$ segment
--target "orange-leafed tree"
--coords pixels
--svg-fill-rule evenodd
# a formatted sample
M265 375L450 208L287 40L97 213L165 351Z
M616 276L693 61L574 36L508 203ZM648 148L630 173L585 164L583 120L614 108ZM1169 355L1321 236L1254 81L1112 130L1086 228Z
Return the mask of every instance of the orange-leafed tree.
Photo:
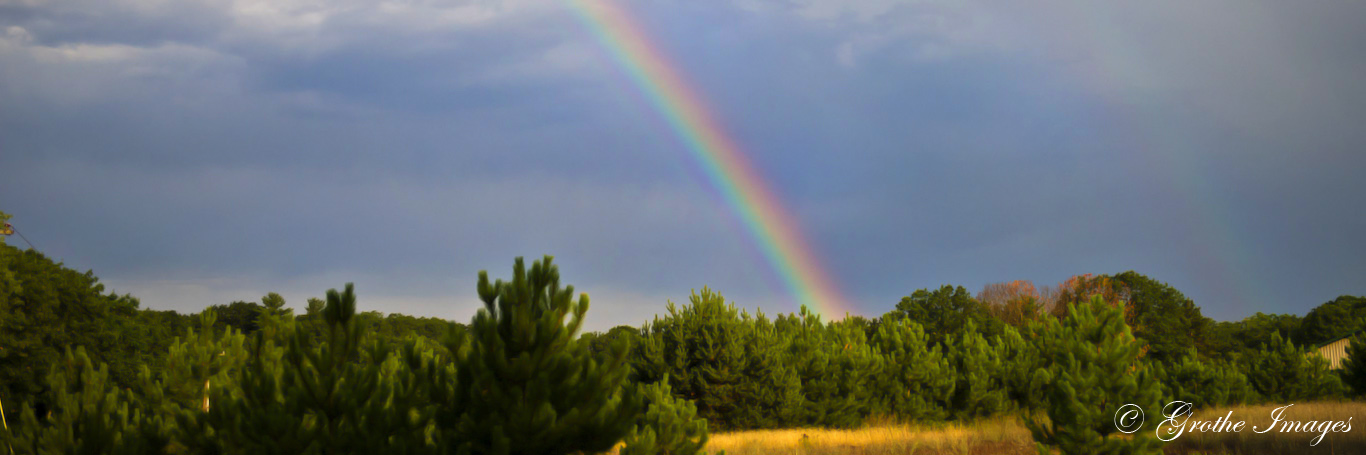
M1091 301L1092 296L1099 295L1103 301L1113 306L1125 308L1125 322L1137 332L1136 320L1132 306L1128 304L1130 300L1130 293L1127 287L1105 275L1087 274L1072 276L1057 286L1051 310L1052 314L1057 317L1065 317L1070 304L1077 305Z
M1032 282L1025 280L1017 280L1009 282L987 284L977 296L977 300L987 306L992 315L1011 326L1019 327L1038 319L1044 311L1045 303L1039 292Z
M1095 276L1090 274L1074 276L1058 286L1057 297L1053 307L1053 315L1064 318L1070 304L1079 304L1097 296L1110 305L1122 308L1125 321L1132 329L1135 337L1144 342L1155 360L1164 361L1178 360L1192 346L1203 355L1208 355L1210 347L1207 334L1211 321L1203 315L1193 301L1169 285L1132 271L1117 274Z

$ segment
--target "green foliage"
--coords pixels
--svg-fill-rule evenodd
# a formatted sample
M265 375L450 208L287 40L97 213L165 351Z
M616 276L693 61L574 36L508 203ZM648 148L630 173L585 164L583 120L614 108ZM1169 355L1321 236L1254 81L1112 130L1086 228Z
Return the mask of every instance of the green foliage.
M976 329L975 324L969 322L962 331L955 336L948 352L948 360L955 373L956 381L952 398L950 402L950 414L957 419L970 419L989 416L1005 410L1009 405L1006 381L1006 373L1001 351L989 344Z
M255 332L259 327L258 321L265 307L255 302L234 301L225 305L213 305L207 308L213 311L218 315L216 329L220 330L226 327L231 327L249 335Z
M694 401L700 416L706 419L713 428L726 429L767 428L778 427L797 420L802 408L801 383L797 375L780 362L786 344L772 323L761 314L755 319L727 303L721 294L704 288L691 295L689 304L680 309L670 301L667 306L669 314L646 325L642 330L646 335L633 353L634 380L647 384L667 380L676 396Z
M1167 364L1156 362L1151 363L1154 376L1162 386L1163 394L1163 403L1180 400L1191 403L1197 407L1235 405L1242 404L1250 400L1254 394L1248 378L1233 365L1222 362L1202 362L1192 348L1180 359Z
M1222 359L1226 361L1236 362L1257 350L1261 350L1262 343L1271 338L1273 333L1279 333L1297 343L1304 343L1300 334L1303 318L1292 314L1272 314L1258 313L1245 318L1241 321L1224 321L1216 322L1210 327L1209 350L1202 354L1206 357Z
M1296 346L1292 341L1286 340L1277 333L1272 335L1268 343L1264 343L1262 349L1252 353L1244 359L1244 369L1254 390L1264 399L1274 402L1298 402L1310 400L1336 398L1343 395L1345 388L1338 375L1329 370L1327 360Z
M216 333L214 329L216 315L211 311L204 311L199 315L200 325L198 332L187 327L183 338L177 337L168 349L162 367L156 370L146 369L135 389L145 408L163 421L171 422L186 411L201 410L208 407L211 387L215 384L221 390L235 390L235 383L239 370L247 360L246 336L229 327Z
M1342 363L1342 382L1357 396L1366 396L1366 333L1360 333L1352 337L1346 349L1347 358Z
M1265 314L1259 312L1240 321L1232 322L1218 322L1212 326L1208 352L1200 353L1209 357L1237 362L1259 350L1276 332L1300 345L1304 343L1302 334L1303 318L1295 315L1281 314Z
M1116 411L1126 404L1135 404L1152 416L1160 409L1161 389L1140 359L1142 344L1133 337L1124 321L1124 311L1096 297L1089 304L1071 307L1064 318L1049 320L1041 351L1050 367L1041 371L1047 420L1042 421L1028 415L1024 421L1037 442L1040 453L1049 453L1048 447L1058 448L1065 454L1159 454L1160 442L1149 432L1142 431L1120 438L1114 419Z
M645 412L637 417L636 425L623 441L624 445L620 451L620 455L691 455L703 453L708 437L706 420L697 416L695 407L690 401L676 397L671 391L667 379L651 384L632 385L645 407Z
M997 349L999 353L1001 365L1001 379L1006 391L1007 396L1014 406L1024 411L1036 411L1042 409L1045 401L1042 392L1042 382L1044 378L1034 373L1045 366L1036 343L1026 340L1024 334L1029 333L1029 340L1039 340L1044 329L1042 324L1035 322L1018 329L1007 327L998 341Z
M870 411L871 385L880 367L880 359L867 343L862 327L854 324L823 323L818 315L810 312L803 305L799 315L781 316L775 321L775 327L781 338L788 342L781 361L795 372L801 384L802 405L796 425L847 428L857 426Z
M1361 319L1366 316L1366 296L1353 296L1343 295L1310 310L1303 320L1302 328L1302 335L1298 340L1301 345L1314 345L1337 339L1349 335L1362 328L1360 324Z
M888 315L908 318L921 325L932 342L946 344L953 334L960 333L969 322L973 322L988 337L1002 333L1004 323L992 316L986 306L979 302L963 287L945 285L932 292L926 289L917 290L911 295L903 298L896 306L896 310Z
M394 394L395 383L401 383L399 360L388 346L373 341L355 320L355 295L350 283L343 292L329 291L322 314L326 325L324 342L316 343L288 319L267 323L254 337L249 357L233 387L221 386L211 391L207 410L182 412L180 422L186 445L195 451L209 453L407 453L432 449L424 432L431 413L427 408L418 408L410 397Z
M561 289L558 270L547 256L526 271L521 258L516 259L512 281L489 282L487 272L481 272L477 290L485 306L474 318L469 328L468 351L453 345L456 378L449 391L436 395L448 399L438 404L446 409L438 413L438 426L446 443L462 454L560 454L607 451L631 430L640 407L636 398L623 389L628 371L625 343L617 343L608 357L595 357L585 344L574 340L589 306L586 293L575 302L572 285ZM565 318L572 313L573 317L566 326Z
M726 430L802 426L853 427L874 413L914 422L977 418L1015 409L1048 414L1048 423L1029 422L1036 439L1068 453L1151 453L1156 447L1149 437L1115 437L1112 418L1119 405L1138 402L1153 417L1158 397L1215 407L1259 399L1287 402L1339 397L1347 385L1366 394L1366 361L1348 359L1341 377L1277 331L1319 337L1357 329L1333 316L1354 313L1360 298L1340 297L1305 317L1257 314L1241 322L1209 325L1196 307L1176 290L1132 272L1078 284L1070 298L1101 290L1110 300L1081 302L1060 316L1024 314L1012 325L1003 324L959 286L916 291L883 317L826 322L806 309L771 320L759 313L752 317L705 287L680 308L669 302L668 315L640 328L625 326L577 336L589 302L563 287L549 257L527 270L518 258L511 282L492 282L481 272L478 291L485 305L469 326L431 318L357 311L353 288L330 292L296 316L279 294L212 307L193 319L173 312L140 310L137 298L105 292L91 272L76 273L38 253L0 245L0 395L11 430L0 435L18 453L375 453L556 454L601 452L624 440L623 454L700 454L709 428ZM1366 353L1365 335L1352 341L1348 354Z
M919 324L907 318L883 318L871 343L884 358L884 367L876 380L875 410L880 413L892 415L903 420L940 420L946 417L955 386L954 370L938 345L930 342L928 337Z
M84 349L78 347L73 351L68 349L50 372L46 379L50 394L45 411L37 412L26 403L20 411L18 422L7 430L0 431L0 441L16 454L124 454L153 453L165 447L168 441L154 431L143 432L142 428L159 429L159 423L149 421L148 416L132 406L133 398L113 383L108 367L96 368Z
M1131 271L1112 276L1113 283L1124 288L1127 292L1126 310L1131 314L1133 335L1149 347L1147 356L1155 361L1166 362L1180 358L1191 347L1207 351L1206 340L1208 328L1212 322L1201 314L1200 310L1193 301L1171 286Z
M613 343L617 343L616 339L623 339L630 349L634 350L641 341L642 336L638 327L622 325L613 328L605 333L591 332L585 333L579 338L583 342L588 343L590 350L599 354L609 352Z
M64 267L33 250L20 251L15 247L0 245L0 264L6 272L0 275L0 401L15 409L19 403L30 401L40 411L45 409L44 384L51 365L56 364L66 347L83 346L94 364L106 364L113 383L128 387L137 379L141 366L152 362L152 352L166 340L151 337L155 332L139 325L137 300L127 295L103 294L105 288L91 272L80 273Z

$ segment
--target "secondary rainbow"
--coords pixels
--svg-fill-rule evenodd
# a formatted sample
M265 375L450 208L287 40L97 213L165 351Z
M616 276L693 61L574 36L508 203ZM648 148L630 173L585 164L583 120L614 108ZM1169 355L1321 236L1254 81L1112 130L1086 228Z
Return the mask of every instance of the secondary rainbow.
M626 11L608 1L594 0L566 0L570 7L641 92L698 161L711 184L722 196L755 241L776 274L797 302L827 317L842 318L848 308L847 303L819 262L794 221L758 174L735 141L726 134L701 98L682 77L681 73L649 39Z

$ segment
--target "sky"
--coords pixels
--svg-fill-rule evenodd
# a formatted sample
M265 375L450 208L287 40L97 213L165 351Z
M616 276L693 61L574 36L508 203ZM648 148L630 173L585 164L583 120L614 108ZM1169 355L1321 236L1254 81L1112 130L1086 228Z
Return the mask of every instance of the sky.
M697 159L568 2L548 0L394 1L326 0L0 0L0 208L37 249L75 269L94 270L109 290L138 296L144 308L188 311L279 291L297 309L309 298L354 281L361 309L468 321L480 305L474 288L479 270L507 278L514 258L554 255L564 281L591 295L588 329L641 324L707 285L743 308L795 312L797 299ZM1269 1L1035 2L854 0L613 0L699 98L777 200L853 314L879 316L916 289L1022 280L1050 286L1077 274L1135 271L1178 288L1215 320L1237 320L1257 312L1300 314L1341 294L1366 295L1366 26L1366 3Z

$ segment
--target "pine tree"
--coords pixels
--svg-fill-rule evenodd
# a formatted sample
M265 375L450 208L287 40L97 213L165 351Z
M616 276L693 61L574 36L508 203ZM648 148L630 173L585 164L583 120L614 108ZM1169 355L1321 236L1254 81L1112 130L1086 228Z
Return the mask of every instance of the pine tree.
M308 453L331 454L371 453L424 453L436 450L424 434L431 410L394 391L395 383L412 383L410 373L391 347L372 340L355 320L355 293L350 283L343 292L330 289L322 315L326 326L320 343L295 324L290 314L262 314L264 323L254 336L248 361L235 381L235 390L223 387L212 390L208 409L183 412L180 421L186 444L195 451L214 453Z
M675 397L669 388L667 379L651 384L638 384L632 386L644 404L646 410L636 420L636 425L626 437L619 455L691 455L703 453L708 437L706 420L696 416L696 407L690 401Z
M883 318L871 343L884 358L882 362L884 366L876 380L877 395L875 408L878 412L892 415L904 420L943 420L947 415L947 408L955 387L953 368L936 343L932 343L919 324L904 318Z
M642 331L645 335L633 353L634 381L648 384L663 380L667 376L674 394L694 402L700 416L706 419L712 428L725 429L769 428L782 426L798 420L802 404L800 378L782 362L781 355L788 343L762 313L753 318L725 301L721 294L704 288L699 292L692 293L689 304L679 308L671 302L667 306L669 314L646 325Z
M876 394L876 381L884 367L883 358L870 343L863 323L852 319L846 315L845 319L827 324L825 333L827 341L825 345L832 350L834 372L823 379L828 383L834 381L834 393L836 397L844 397L851 402L842 414L835 414L836 418L827 419L822 425L832 427L851 427L860 425L865 417L872 413Z
M1346 358L1342 364L1342 377L1343 381L1355 395L1360 396L1366 395L1366 333L1360 333L1352 337L1346 349Z
M560 287L559 272L548 256L526 269L521 258L516 259L512 281L489 282L487 272L481 272L477 289L485 307L475 316L468 330L468 350L457 341L451 345L456 377L449 390L434 396L449 400L438 404L444 409L436 415L444 443L460 454L560 454L607 451L631 431L639 408L638 400L624 389L627 371L625 343L616 343L607 357L595 357L586 345L575 340L589 305L586 293L574 301L573 286ZM565 317L573 315L566 326Z
M1251 386L1246 377L1231 366L1217 363L1207 363L1199 360L1193 348L1175 361L1167 363L1155 362L1151 364L1154 376L1163 387L1163 403L1179 400L1191 403L1197 407L1230 405L1244 403L1251 393Z
M1022 328L1005 327L997 346L1002 368L1001 373L1008 397L1016 408L1029 412L1037 411L1043 408L1044 400L1042 393L1042 378L1034 373L1044 367L1037 344L1039 335L1044 329L1042 324L1036 321L1025 324ZM1052 318L1051 314L1040 315L1041 319ZM1030 334L1028 342L1025 337L1024 332Z
M788 341L778 331L776 326L759 310L753 319L742 313L743 326L749 329L742 338L743 348L743 368L740 382L737 388L737 400L732 420L733 428L781 428L795 426L800 422L803 403L800 378L794 369L783 362L782 353Z
M149 417L133 406L133 399L127 391L118 387L113 381L108 366L95 367L83 347L78 347L74 350L68 349L47 376L46 383L49 389L48 409L40 414L26 403L20 409L18 422L6 430L0 430L0 439L10 452L24 454L124 454L157 453L165 448L168 442L158 431L142 432L141 428L158 428L158 423L148 422Z
M1149 415L1158 415L1161 389L1139 358L1141 347L1124 322L1124 311L1098 297L1083 305L1071 305L1063 319L1050 321L1042 351L1050 366L1043 374L1046 421L1037 420L1032 416L1026 416L1026 425L1037 442L1040 453L1049 453L1048 445L1070 455L1125 454L1160 454L1160 442L1151 433L1141 431L1119 438L1114 416L1121 406L1135 403Z
M1004 368L1000 352L986 341L977 331L974 323L969 321L961 332L954 336L948 355L950 364L956 372L956 381L950 405L951 414L957 419L970 419L993 415L1006 409L1008 405L1007 387L1004 383Z
M780 336L789 341L782 360L797 374L801 384L802 407L798 425L847 428L857 426L869 412L869 382L880 366L877 362L861 328L838 323L824 324L819 317L802 306L799 315L780 316L775 324Z
M1252 387L1262 398L1275 402L1294 402L1339 397L1346 391L1340 378L1328 368L1327 360L1317 355L1312 355L1289 340L1284 339L1279 333L1274 333L1268 343L1263 344L1261 350L1250 353L1244 360L1244 367Z

